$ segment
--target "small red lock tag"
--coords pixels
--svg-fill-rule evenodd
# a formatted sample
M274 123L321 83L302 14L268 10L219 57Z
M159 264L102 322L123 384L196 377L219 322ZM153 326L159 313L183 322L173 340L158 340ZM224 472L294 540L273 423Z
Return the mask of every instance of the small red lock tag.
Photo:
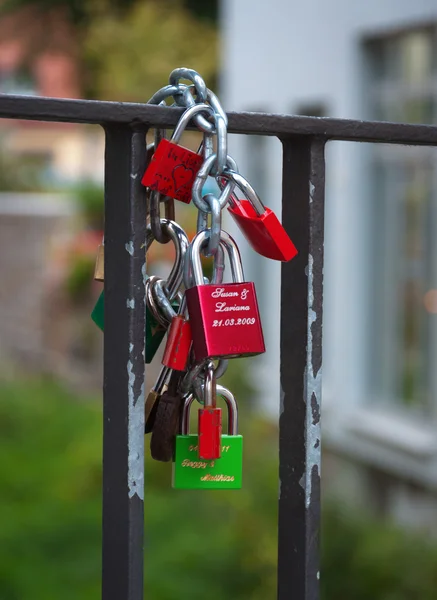
M297 255L297 250L284 228L273 211L263 205L255 191L243 176L233 170L227 169L224 174L225 178L239 187L247 199L240 199L231 194L228 210L234 219L252 248L261 255L274 260L288 262Z
M191 244L192 275L196 284L185 292L192 331L194 355L197 363L207 358L216 358L234 356L250 356L265 352L265 347L254 283L245 282L238 248L230 235L222 230L220 234L220 243L226 248L230 261L234 283L204 285L200 256L200 248L209 241L209 233L203 230L197 234ZM185 286L193 284L185 280Z
M169 367L173 370L180 371L185 371L187 364L192 341L191 329L190 322L186 320L182 315L176 315L172 321L168 333L167 341L162 360L162 365Z
M158 145L146 170L142 179L142 184L151 189L159 191L160 193L188 204L191 200L191 192L194 180L202 164L204 157L178 144L183 132L191 119L197 113L206 111L212 113L212 108L205 104L196 104L185 111L177 125L170 140L162 139Z
M199 445L199 458L206 459L218 459L221 455L221 443L222 423L221 408L214 407L216 408L209 408L199 409L198 425Z
M211 362L206 374L204 392L204 409L199 409L198 418L198 454L200 459L219 459L221 455L222 416L221 409L216 407L216 380L214 376L214 366Z

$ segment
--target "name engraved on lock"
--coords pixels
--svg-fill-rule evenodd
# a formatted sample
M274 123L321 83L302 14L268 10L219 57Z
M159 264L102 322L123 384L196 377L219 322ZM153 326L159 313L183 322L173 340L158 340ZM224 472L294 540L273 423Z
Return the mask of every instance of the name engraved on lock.
M241 489L242 478L243 439L241 435L230 436L225 434L222 438L222 448L226 450L219 459L204 460L197 457L198 448L197 435L181 436L176 437L175 460L173 467L173 487L184 489Z
M262 353L265 349L254 284L249 282L225 284L221 286L209 285L197 286L188 290L186 294L192 327L194 352L197 361L207 357L214 357L240 355L252 355Z

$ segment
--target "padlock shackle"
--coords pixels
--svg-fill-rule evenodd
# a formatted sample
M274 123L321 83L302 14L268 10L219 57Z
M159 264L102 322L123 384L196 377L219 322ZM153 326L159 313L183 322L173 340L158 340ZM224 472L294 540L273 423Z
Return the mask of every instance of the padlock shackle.
M173 242L176 252L175 260L170 274L165 283L165 291L170 303L176 296L183 280L184 271L183 273L185 257L189 244L189 240L187 235L180 225L174 221L166 219L161 219L161 227ZM146 237L146 252L154 239L150 223L147 228Z
M155 319L162 327L166 329L168 327L169 321L159 309L158 304L152 292L152 288L155 284L155 282L160 278L157 276L148 277L145 283L145 293L146 297L147 305Z
M180 385L180 388L184 394L188 393L190 390L194 389L196 382L197 378L204 378L202 372L205 366L209 359L205 359L199 363L196 363L192 368L188 370L183 379ZM220 378L226 372L228 364L228 359L219 358L217 366L215 369L215 376L216 380Z
M224 399L226 403L228 411L228 435L233 436L238 435L238 407L234 395L226 388L217 384L216 391L217 396ZM195 394L191 393L187 395L183 405L181 417L181 435L189 435L189 423L191 406L195 398Z
M224 252L221 242L213 259L213 271L211 281L211 283L218 284L222 283L225 265L224 262ZM184 285L187 290L195 285L193 278L191 258L191 246L189 246L186 255L184 265ZM205 283L209 283L207 279Z
M188 108L184 112L180 118L175 128L171 137L170 141L174 143L178 143L184 131L193 117L197 114L205 111L214 117L214 111L209 105L205 104L196 104Z
M192 273L194 280L194 285L199 286L204 285L202 268L200 256L200 251L203 245L206 244L209 238L209 233L206 231L201 231L195 236L190 245L187 257L190 261L192 266ZM237 283L244 283L244 276L240 253L237 244L233 239L226 231L222 230L220 234L220 242L226 249L230 264L233 281ZM185 285L187 289L192 286L189 281L185 281Z
M216 383L214 363L210 361L207 367L205 380L204 387L204 408L216 408Z
M180 427L181 435L189 435L189 426L190 412L191 406L195 398L194 393L190 392L186 397L183 404L181 416L181 425Z
M167 296L165 290L165 286L164 281L158 278L151 285L151 294L155 301L158 307L158 309L162 314L167 322L167 326L177 314L173 308L170 301ZM181 298L181 304L185 295Z
M255 190L246 178L236 171L232 169L226 168L223 172L217 179L220 188L224 190L226 186L224 186L221 180L223 179L227 180L227 185L231 183L238 187L253 207L258 216L262 216L266 210L264 205ZM232 203L235 201L231 195L230 202Z

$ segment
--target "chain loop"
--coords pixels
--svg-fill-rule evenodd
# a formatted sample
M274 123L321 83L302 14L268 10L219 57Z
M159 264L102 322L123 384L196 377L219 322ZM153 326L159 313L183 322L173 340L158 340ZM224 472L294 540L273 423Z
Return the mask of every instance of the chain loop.
M184 67L182 67L173 70L170 74L169 79L170 85L178 85L180 79L185 79L190 81L194 84L198 101L202 103L206 102L207 98L207 88L204 80L195 70Z
M197 209L206 213L210 212L209 204L202 198L202 191L208 177L212 173L217 156L216 154L213 154L206 159L198 172L193 184L192 191L192 199ZM235 186L233 182L229 181L223 188L219 198L221 209L222 210L228 201L231 194ZM234 161L228 154L226 163L232 170L236 171L239 169Z
M204 230L208 231L209 235L208 245L205 250L204 254L206 257L215 256L220 245L220 239L222 215L220 201L214 194L206 194L203 198L209 207L209 212L207 213L200 211L198 213L197 228L197 232ZM208 214L211 214L211 227L208 229Z

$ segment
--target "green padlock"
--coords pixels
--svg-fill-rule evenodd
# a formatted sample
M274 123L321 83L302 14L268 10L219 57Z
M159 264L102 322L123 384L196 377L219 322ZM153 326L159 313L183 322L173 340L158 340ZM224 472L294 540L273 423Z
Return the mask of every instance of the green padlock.
M179 302L176 296L181 285L183 277L183 268L185 255L190 242L185 232L176 222L165 219L160 220L162 229L172 241L175 247L176 255L172 269L165 285L166 292L172 301L170 305L178 312ZM152 361L163 339L169 324L167 319L158 320L148 304L153 301L152 293L150 295L146 286L146 299L147 297L146 311L145 338L145 362L148 364ZM104 330L104 292L102 291L91 314L91 318L102 331ZM146 241L146 253L154 239L150 223L147 228ZM146 285L154 279L160 279L156 277L146 277Z
M148 364L152 361L163 339L168 328L158 321L147 304L146 311L145 336L145 354L146 358L145 362ZM102 331L104 331L104 292L102 291L91 314L91 318ZM179 305L179 300L175 299L171 304L177 313Z
M224 387L217 385L217 395L225 399L228 409L228 435L221 435L221 458L213 460L198 459L198 434L189 434L189 419L191 405L194 399L194 394L190 394L185 401L181 421L181 435L176 436L175 453L175 460L173 464L173 476L172 487L178 489L241 489L242 481L243 436L237 435L238 429L238 410L236 402L232 393Z

